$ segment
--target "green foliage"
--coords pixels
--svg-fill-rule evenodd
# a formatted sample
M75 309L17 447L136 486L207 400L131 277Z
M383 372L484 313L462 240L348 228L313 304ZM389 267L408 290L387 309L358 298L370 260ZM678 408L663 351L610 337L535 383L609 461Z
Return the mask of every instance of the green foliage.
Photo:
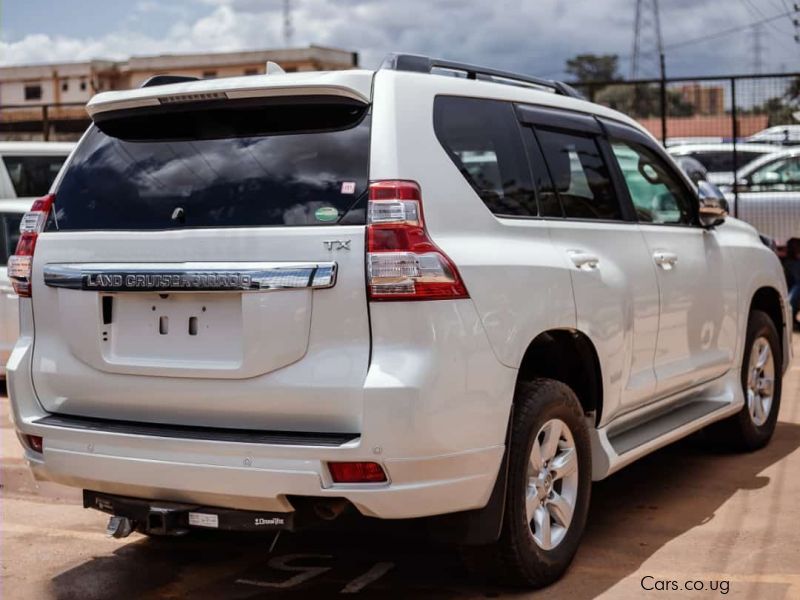
M755 105L742 111L743 114L766 114L768 117L768 126L772 126L790 124L796 124L797 121L792 114L800 110L800 77L795 77L788 85L785 91L782 95L770 98L760 104Z
M618 72L618 56L614 54L604 55L599 55L589 53L578 55L566 61L566 72L573 76L575 81L579 83L602 82L619 80L620 76Z

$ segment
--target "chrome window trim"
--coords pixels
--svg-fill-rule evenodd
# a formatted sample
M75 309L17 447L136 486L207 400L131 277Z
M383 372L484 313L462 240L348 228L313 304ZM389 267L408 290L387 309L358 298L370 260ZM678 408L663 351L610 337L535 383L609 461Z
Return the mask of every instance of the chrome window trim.
M179 263L49 263L44 266L44 281L47 286L66 289L101 292L252 292L259 292L292 289L322 289L334 287L336 281L337 267L336 262L183 262Z

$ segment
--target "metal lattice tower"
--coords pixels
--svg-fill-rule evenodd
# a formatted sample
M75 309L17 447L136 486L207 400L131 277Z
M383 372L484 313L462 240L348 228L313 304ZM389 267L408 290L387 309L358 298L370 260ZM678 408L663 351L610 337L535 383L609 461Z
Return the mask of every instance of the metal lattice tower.
M763 60L763 53L764 47L762 38L763 32L762 24L755 24L752 28L752 32L753 36L752 41L753 69L754 73L759 74L762 72Z
M660 58L663 53L663 44L661 31L658 0L636 0L634 30L634 39L631 63L631 78L635 79L652 67L653 71L650 75L654 75L660 71Z
M283 0L283 40L285 48L291 47L292 38L293 32L291 8L291 0Z

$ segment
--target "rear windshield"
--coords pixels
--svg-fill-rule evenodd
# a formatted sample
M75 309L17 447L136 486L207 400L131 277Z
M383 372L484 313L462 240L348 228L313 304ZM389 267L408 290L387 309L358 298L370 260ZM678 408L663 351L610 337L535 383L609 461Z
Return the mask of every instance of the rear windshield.
M259 102L208 104L203 108L160 107L154 110L139 109L97 121L81 142L56 192L55 211L47 229L64 230L155 229L267 226L316 226L365 222L364 198L368 183L369 139L369 115L366 105L328 100L324 102L294 99L294 103Z
M689 154L689 156L700 162L709 172L714 173L730 172L734 171L734 161L733 150L728 151L696 152ZM737 150L737 157L738 169L755 159L764 155L762 153L749 151Z
M17 156L9 155L2 158L17 197L27 197L42 196L48 193L49 189L65 160L67 155L55 156L39 156L27 155Z

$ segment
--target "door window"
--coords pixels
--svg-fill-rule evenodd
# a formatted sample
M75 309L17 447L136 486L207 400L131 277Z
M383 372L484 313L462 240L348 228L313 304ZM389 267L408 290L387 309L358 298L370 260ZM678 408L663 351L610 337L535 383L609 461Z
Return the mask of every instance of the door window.
M751 191L800 191L800 157L789 157L774 161L753 172L750 179L750 187Z
M436 99L434 114L434 126L437 137L451 159L492 213L502 216L532 217L538 214L535 195L518 122L511 104L503 101L441 96Z
M607 169L594 138L570 133L539 129L537 135L555 188L564 210L564 215L569 218L612 220L621 220L622 216L620 206L613 189Z
M640 144L612 140L611 147L620 168L633 203L637 218L641 222L664 224L692 224L691 198L685 186L681 184L678 177L656 153Z

